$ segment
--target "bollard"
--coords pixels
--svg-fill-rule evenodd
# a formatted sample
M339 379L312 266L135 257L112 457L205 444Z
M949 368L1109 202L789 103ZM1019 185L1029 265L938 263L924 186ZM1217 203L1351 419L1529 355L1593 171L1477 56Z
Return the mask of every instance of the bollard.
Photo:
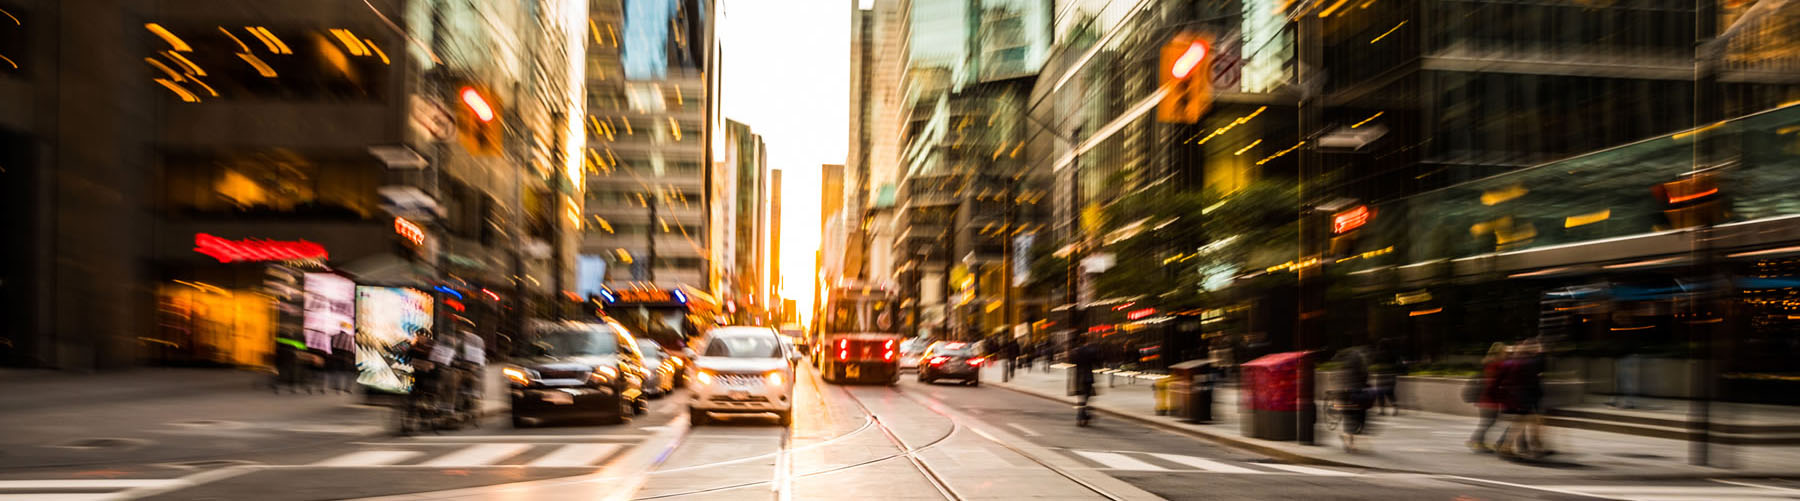
M1154 398L1154 414L1160 416L1168 415L1170 404L1170 400L1168 392L1168 380L1156 380L1152 385Z

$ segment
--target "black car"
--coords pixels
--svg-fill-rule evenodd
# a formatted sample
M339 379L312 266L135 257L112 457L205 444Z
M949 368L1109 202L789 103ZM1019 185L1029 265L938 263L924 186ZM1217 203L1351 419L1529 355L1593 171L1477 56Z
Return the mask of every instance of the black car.
M970 386L980 386L980 369L985 360L977 351L973 343L949 341L938 341L927 347L918 364L918 381L922 383L932 383L940 379L957 379Z
M680 366L674 361L674 357L657 342L646 338L638 338L636 341L644 360L647 371L643 384L645 392L654 398L659 398L673 391L675 382L679 377Z
M620 423L648 409L643 383L649 370L636 342L625 328L610 322L566 322L542 327L520 348L522 352L503 372L510 383L512 422L515 427L552 419L599 419L609 423Z

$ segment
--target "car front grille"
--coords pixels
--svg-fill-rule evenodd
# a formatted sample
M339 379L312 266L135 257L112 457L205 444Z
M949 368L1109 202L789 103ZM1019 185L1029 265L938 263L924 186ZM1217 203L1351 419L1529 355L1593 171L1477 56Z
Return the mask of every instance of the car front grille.
M717 373L716 375L719 381L723 384L738 386L752 386L761 384L763 377L761 374L751 373Z
M591 371L575 370L543 370L538 372L541 379L586 379Z

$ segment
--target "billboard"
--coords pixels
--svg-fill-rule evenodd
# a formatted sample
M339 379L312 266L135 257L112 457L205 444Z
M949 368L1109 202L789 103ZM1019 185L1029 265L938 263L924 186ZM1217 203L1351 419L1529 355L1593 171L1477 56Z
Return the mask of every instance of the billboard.
M394 393L410 393L413 380L409 354L415 335L430 333L433 320L433 297L426 292L411 288L395 287L356 286L355 291L355 341L359 374L357 382L377 390Z
M305 273L303 287L303 337L308 348L328 353L333 351L333 338L353 336L355 289L355 283L346 277L330 273ZM348 343L334 343L341 346Z

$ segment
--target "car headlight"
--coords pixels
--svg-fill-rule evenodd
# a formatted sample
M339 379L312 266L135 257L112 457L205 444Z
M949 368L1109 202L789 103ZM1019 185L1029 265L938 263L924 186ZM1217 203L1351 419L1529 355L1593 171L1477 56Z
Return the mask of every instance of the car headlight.
M618 376L618 369L608 366L601 366L595 368L590 375L590 379L595 382L602 383L609 382Z
M712 383L713 379L712 375L710 372L702 370L697 372L695 378L701 385L708 385Z
M503 374L511 383L522 386L529 386L532 379L536 376L535 372L528 369L524 369L509 367L502 369Z
M764 376L769 385L779 386L783 384L784 379L781 371L771 371Z

